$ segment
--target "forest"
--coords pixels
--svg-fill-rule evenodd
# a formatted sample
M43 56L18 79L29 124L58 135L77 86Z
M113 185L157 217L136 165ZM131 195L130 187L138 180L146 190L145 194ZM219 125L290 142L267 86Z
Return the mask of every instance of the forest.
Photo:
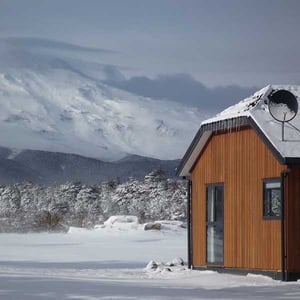
M118 179L102 182L92 185L88 185L77 182L70 182L63 184L44 185L27 182L5 185L0 185L0 232L16 232L67 231L70 226L92 228L96 225L101 224L112 215L133 215L138 217L140 223L159 220L186 220L187 183L182 180L166 178L160 169L147 174L142 180L132 178L122 184Z

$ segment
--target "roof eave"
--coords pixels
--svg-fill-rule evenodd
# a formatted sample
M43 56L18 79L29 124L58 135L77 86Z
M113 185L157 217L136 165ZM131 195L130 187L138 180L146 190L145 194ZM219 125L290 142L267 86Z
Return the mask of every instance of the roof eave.
M278 150L271 142L262 130L251 116L242 116L244 117L239 117L216 122L204 124L199 129L192 142L181 161L177 169L176 175L182 177L187 177L191 175L190 172L195 163L209 139L214 132L220 130L228 129L239 126L245 125L249 125L256 132L278 161L281 164L291 165L296 164L300 164L300 158L296 157L284 157Z
M187 151L185 155L181 161L179 166L177 169L177 176L185 177L189 177L190 176L190 172L195 162L205 146L210 137L213 131L209 130L205 130L201 127Z
M300 164L300 158L296 157L286 157L284 160L284 164L289 165L295 165Z

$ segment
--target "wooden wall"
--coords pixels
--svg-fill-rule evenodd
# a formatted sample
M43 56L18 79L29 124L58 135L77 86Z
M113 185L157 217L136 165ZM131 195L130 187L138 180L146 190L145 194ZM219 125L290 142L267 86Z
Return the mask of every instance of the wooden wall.
M286 254L287 258L286 263L287 270L292 271L300 271L300 166L296 166L291 168L292 172L288 174L286 178L286 208L285 206L286 214L286 228L285 232L286 248Z
M224 267L272 270L281 270L281 237L280 220L267 220L262 218L262 178L280 177L280 171L286 168L280 164L251 127L245 127L227 132L220 132L213 135L198 159L192 170L191 178L192 182L192 248L193 254L192 265L197 266L206 266L206 234L205 184L211 183L224 183Z

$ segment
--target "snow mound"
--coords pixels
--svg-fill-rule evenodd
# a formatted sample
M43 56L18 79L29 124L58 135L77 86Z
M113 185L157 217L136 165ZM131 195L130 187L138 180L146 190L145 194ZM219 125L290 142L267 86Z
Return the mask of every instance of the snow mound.
M150 236L157 237L157 235L164 235L175 236L183 234L186 232L186 227L184 223L180 221L167 221L169 220L156 221L152 223L139 224L138 217L130 215L118 215L110 217L102 224L95 225L93 229L82 228L70 226L68 233L73 234L87 234L92 235L107 234L119 234L120 232L124 233L128 233L132 232L134 234L138 232L140 236ZM148 224L160 224L160 230L149 230L153 233L148 232L146 235L144 227ZM179 265L183 265L183 260L178 257L176 261L176 259L166 264L169 266Z
M104 225L112 225L118 223L134 223L138 224L138 218L136 216L124 215L119 215L115 216L110 216L108 220L104 222Z
M155 261L151 260L147 265L144 270L147 271L154 270L158 268L158 265Z
M70 234L86 233L91 231L90 230L86 228L76 227L71 226L71 228L70 226L67 233Z
M145 227L150 224L152 225L159 224L160 228L159 231L167 231L175 233L179 231L185 231L186 229L185 223L180 221L171 221L165 220L155 221L150 223L140 224L139 223L138 217L130 215L115 215L117 216L112 216L107 219L103 224L93 226L95 230L104 230L123 231L138 230L145 231Z
M161 230L161 224L156 222L157 223L150 223L152 222L144 224L144 229L145 231L152 230Z
M257 279L255 280L268 281L272 282L275 280L270 277L264 275L258 274L248 273L246 276L246 277L254 280Z
M184 260L180 257L176 257L178 258L174 258L170 263L166 263L170 266L183 266L184 264Z
M184 222L180 221L176 221L162 220L158 220L160 221L156 221L153 223L157 223L161 224L161 230L168 230L177 231L181 229L186 228L186 226Z
M95 225L94 229L98 230L105 229L113 229L119 231L125 231L136 230L140 227L139 224L138 218L136 216L124 215L119 215L115 216L111 216L107 221L105 221L103 225Z
M157 275L162 276L167 273L172 273L172 276L177 276L174 274L177 274L187 270L188 269L184 266L184 262L182 258L179 257L175 258L170 262L165 263L163 262L157 262L153 260L150 261L144 269L144 271L148 273L151 277L152 275L157 276Z

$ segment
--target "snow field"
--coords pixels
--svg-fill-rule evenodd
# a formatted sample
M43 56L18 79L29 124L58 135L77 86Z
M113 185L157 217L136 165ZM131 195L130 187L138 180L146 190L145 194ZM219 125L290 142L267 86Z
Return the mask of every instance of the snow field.
M144 224L138 224L137 218L133 216L112 216L102 225L96 225L94 230L82 228L70 227L67 234L50 233L14 234L1 234L0 239L3 241L0 246L0 254L1 260L8 261L16 261L55 262L101 262L110 261L132 263L145 267L148 262L152 259L159 259L163 261L167 261L177 256L182 256L185 260L186 254L186 230L180 226L183 222L174 222L168 225L162 231L144 231ZM179 253L173 257L169 257L169 253L172 248ZM145 250L149 247L148 251Z
M144 231L144 224L138 224L136 217L123 215L110 217L105 223L92 230L71 227L68 233L62 234L49 233L21 234L0 234L0 299L24 300L41 299L86 299L90 300L101 299L156 299L161 300L178 299L300 299L300 288L299 283L283 283L264 276L253 275L241 276L217 273L212 271L197 271L187 269L186 265L182 266L179 257L186 261L186 231L180 222L159 221L162 225L161 230L152 230ZM152 269L153 263L158 266Z

